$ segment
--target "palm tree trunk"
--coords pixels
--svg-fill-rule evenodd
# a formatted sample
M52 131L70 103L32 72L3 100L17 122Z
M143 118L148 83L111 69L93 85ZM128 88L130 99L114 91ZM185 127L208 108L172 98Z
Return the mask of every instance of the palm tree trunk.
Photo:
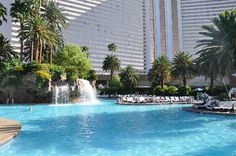
M30 49L30 60L32 63L34 56L34 52L33 47L34 49L34 44L35 43L31 42Z
M50 45L49 52L49 63L52 64L52 49L53 49L52 45Z
M183 86L186 87L187 83L186 77L187 76L183 75Z
M24 47L24 43L22 42L24 42L22 37L20 37L20 60L23 61L23 55ZM20 31L23 31L24 27L23 29L23 20L20 20Z
M213 72L211 72L210 79L210 83L209 90L212 91L213 91L214 85L214 76Z
M112 82L112 79L114 71L112 70L111 70L110 75L110 79Z
M160 80L161 82L161 89L163 89L164 85L164 78L162 76Z
M40 45L39 56L39 63L42 63L42 53L43 45L41 41L39 44Z
M35 60L37 64L39 61L39 40L36 40L35 47Z

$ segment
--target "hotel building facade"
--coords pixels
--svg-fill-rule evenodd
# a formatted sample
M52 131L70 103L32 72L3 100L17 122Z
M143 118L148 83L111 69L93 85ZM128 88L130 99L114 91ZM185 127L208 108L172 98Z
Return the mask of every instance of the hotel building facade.
M115 43L118 48L115 54L120 58L122 67L129 65L133 66L142 73L146 73L151 68L151 64L155 58L161 55L166 55L171 61L177 51L185 51L193 54L198 50L194 48L202 37L199 33L201 30L201 25L206 25L211 24L211 19L217 16L222 10L236 8L235 0L54 0L64 8L64 12L69 20L69 26L63 33L66 43L72 43L80 45L87 45L89 48L89 55L93 68L100 74L106 74L102 69L102 64L106 55L110 53L107 48L107 44ZM12 23L10 15L8 17L8 23L4 24L0 27L0 31L10 40L12 44L17 50L19 46L18 31L19 27L17 23ZM0 0L10 11L10 5L14 0Z

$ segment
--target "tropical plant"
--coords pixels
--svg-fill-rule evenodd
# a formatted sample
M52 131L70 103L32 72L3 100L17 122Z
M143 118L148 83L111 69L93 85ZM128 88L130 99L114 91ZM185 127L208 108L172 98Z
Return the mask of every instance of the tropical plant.
M213 24L213 25L206 26L202 26L203 32L199 32L205 37L205 39L198 41L198 48L202 47L201 48L198 52L198 54L205 53L211 53L211 55L217 56L217 64L219 67L220 74L224 75L227 73L229 73L233 66L236 68L236 41L235 43L236 37L236 9L230 11L226 10L224 12L220 13L218 17L217 17L212 20Z
M121 79L119 75L113 75L112 79L109 84L109 87L112 88L121 88L122 86L122 84Z
M163 55L154 60L152 67L150 70L148 76L149 74L149 80L152 80L150 81L155 82L161 85L161 88L163 88L164 84L168 81L170 80L171 76L170 77L171 69L171 64L169 60L168 60L166 56Z
M97 79L97 75L95 70L90 70L88 74L88 78L86 78L90 81L98 80Z
M82 52L86 53L87 57L89 56L89 47L85 45L83 45L82 47L81 45Z
M191 92L191 87L187 86L182 86L178 87L178 94L181 96L188 96Z
M210 78L210 82L209 91L213 91L214 86L214 82L215 78L217 78L220 74L220 67L218 65L218 58L217 54L215 54L213 50L212 52L210 48L209 50L203 50L196 54L200 56L196 59L196 65L197 63L198 67L199 74L205 76L206 78Z
M31 48L31 61L35 60L37 64L42 62L42 60L43 46L46 44L50 45L54 45L56 42L57 38L56 34L50 25L49 22L44 19L40 16L33 16L35 17L30 17L27 21L24 26L24 29L20 34L24 40L29 40L32 45Z
M112 55L117 49L117 47L115 43L112 43L107 46L108 50L112 52Z
M236 38L236 9L229 11L227 10L219 14L220 15L212 20L213 24L208 26L202 26L203 31L199 33L205 37L205 39L199 40L197 45L196 48L200 48L200 50L195 54L199 56L200 57L196 60L200 67L200 74L210 78L210 86L209 90L213 91L212 90L214 86L214 79L219 76L221 77L230 74L234 64L234 68L236 68L236 46L235 42Z
M27 3L24 1L19 0L15 0L11 5L10 14L12 16L13 20L13 22L19 22L20 26L20 32L23 31L24 27L24 23L26 19L30 16L30 8L29 3ZM20 39L20 58L22 62L23 59L24 42L24 41L22 37L20 36L19 35Z
M85 53L82 52L80 47L76 45L71 44L67 44L69 45L66 45L62 48L54 55L54 59L53 62L57 65L66 67L67 66L73 66L77 67L78 73L79 78L86 78L88 75L89 70L90 72L91 66L91 65Z
M113 75L115 71L119 71L120 69L120 60L114 55L107 55L104 60L103 65L103 67L102 67L104 71L110 71L110 80L112 80Z
M166 94L171 96L176 95L178 90L177 87L173 86L169 86L166 91Z
M22 63L17 59L11 59L13 60L0 61L0 81L6 76L10 73L18 66L22 66Z
M68 24L68 20L66 16L63 13L64 9L57 4L59 3L55 3L55 2L51 0L49 1L43 5L44 10L42 15L44 19L48 21L50 23L51 29L55 32L56 36L56 42L48 45L49 46L47 46L49 50L48 56L48 60L51 64L52 63L53 51L54 49L55 51L57 45L60 49L61 48L64 46L64 42L62 34L62 28L67 28Z
M55 1L49 0L48 2L41 6L43 6L43 11L42 15L44 18L45 19L50 23L53 28L61 30L61 28L67 28L68 25L67 20L68 20L66 16L63 14L64 10L63 8L58 5L60 4L53 2Z
M14 58L17 58L17 54L13 49L13 48L10 43L10 41L6 39L3 35L3 34L0 33L0 62L11 60Z
M165 95L166 91L167 93L168 87L166 85L160 86L162 85L157 85L154 89L154 94L157 95L161 96L160 95L162 96Z
M120 74L121 80L121 81L124 87L129 90L133 90L135 86L138 82L138 77L134 68L130 65L128 65L125 69L124 68Z
M183 82L183 85L186 86L187 84L187 79L188 77L192 77L195 73L196 75L196 69L193 60L192 61L192 56L185 52L177 52L173 60L172 67L171 75L178 78L181 77Z
M7 22L6 15L7 17L7 11L5 7L4 7L2 3L0 3L0 24L1 26L3 22Z
M67 80L72 80L73 81L77 79L78 79L79 76L78 72L78 68L75 66L69 66L65 67L65 69Z

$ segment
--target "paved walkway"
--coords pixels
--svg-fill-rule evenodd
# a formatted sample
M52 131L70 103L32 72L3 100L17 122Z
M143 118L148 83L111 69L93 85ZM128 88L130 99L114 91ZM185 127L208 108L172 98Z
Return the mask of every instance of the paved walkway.
M1 145L8 142L9 141L15 137L19 132L21 128L21 124L18 122L14 120L5 118L0 118L0 145Z

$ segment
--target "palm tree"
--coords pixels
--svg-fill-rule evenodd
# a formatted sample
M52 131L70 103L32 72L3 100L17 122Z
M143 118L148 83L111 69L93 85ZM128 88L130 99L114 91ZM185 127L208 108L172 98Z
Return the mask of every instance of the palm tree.
M41 63L42 61L42 54L43 48L46 44L49 45L55 45L56 41L57 43L57 38L56 34L50 25L49 22L44 19L40 16L33 16L35 17L30 17L27 21L24 26L24 30L19 34L22 35L23 39L28 40L30 43L31 41L31 61L34 60L38 63Z
M13 22L19 22L20 24L20 32L23 31L24 23L27 18L30 14L29 15L30 11L29 3L23 2L20 1L22 0L15 0L14 3L11 4L10 14L12 17L13 18ZM20 58L22 62L23 59L24 42L24 41L22 37L20 36L19 35L20 39Z
M171 68L171 64L169 60L168 60L166 56L163 55L154 60L152 67L149 72L149 79L153 82L158 82L161 86L162 89L163 87L165 82L169 81L171 77L170 76Z
M57 4L59 3L55 3L55 2L51 0L42 5L44 10L42 15L44 19L48 21L50 24L50 25L55 32L57 37L57 41L55 45L48 45L49 49L49 51L48 58L50 63L52 63L52 58L53 48L55 52L56 47L54 46L63 47L60 45L64 45L64 42L62 34L62 28L67 28L68 24L68 20L66 16L63 13L64 9Z
M83 45L82 47L81 45L82 52L86 53L87 57L89 56L88 50L89 52L89 47L85 45Z
M14 58L17 58L17 53L13 51L13 47L10 45L10 41L6 39L3 35L3 34L0 33L0 62L6 61L10 60Z
M231 11L225 11L219 14L219 17L217 17L212 20L213 24L213 25L206 26L202 26L203 32L199 32L205 37L205 39L198 41L198 48L201 47L201 48L198 53L198 54L208 52L206 51L211 51L211 53L213 53L218 56L218 65L220 68L220 72L222 72L222 74L226 74L225 70L226 72L230 71L228 70L233 68L232 67L233 63L236 69L236 66L236 36L236 11L235 9Z
M117 47L115 43L112 43L107 46L108 50L112 52L112 55L117 49Z
M48 1L48 2L43 5L43 10L44 10L42 15L50 24L53 28L58 29L61 31L61 28L67 28L68 24L68 20L66 16L65 15L64 13L63 15L64 9L58 5L59 4L51 0Z
M138 75L137 77L136 72L134 68L130 65L128 65L125 69L124 68L120 74L121 80L121 81L125 88L131 90L133 89L138 82Z
M7 22L6 15L7 17L7 11L5 7L4 7L2 3L0 3L0 25L2 25L3 21L6 22Z
M213 25L206 26L202 26L203 31L199 33L205 37L205 39L201 40L198 41L198 45L195 47L201 49L195 54L200 56L198 57L197 62L200 66L200 74L210 78L210 88L208 89L212 90L214 86L214 79L218 76L225 76L225 75L230 73L232 69L232 68L234 64L234 68L236 68L236 41L235 43L236 37L236 9L229 11L227 11L227 10L219 14L220 15L212 20L213 24Z
M210 83L209 90L212 91L214 87L214 82L215 78L219 76L220 74L220 67L218 65L218 57L214 52L214 51L207 50L205 51L200 51L200 52L196 54L200 56L196 59L196 65L197 63L198 67L199 74L204 76L210 78Z
M187 82L187 78L192 76L196 73L196 69L193 62L192 57L192 56L185 52L177 52L173 60L171 75L173 75L175 77L181 77L183 82L183 84L186 88Z
M112 80L113 75L114 71L119 71L120 69L120 60L114 55L107 55L104 60L103 65L103 67L102 67L104 71L106 71L110 70L110 80Z

